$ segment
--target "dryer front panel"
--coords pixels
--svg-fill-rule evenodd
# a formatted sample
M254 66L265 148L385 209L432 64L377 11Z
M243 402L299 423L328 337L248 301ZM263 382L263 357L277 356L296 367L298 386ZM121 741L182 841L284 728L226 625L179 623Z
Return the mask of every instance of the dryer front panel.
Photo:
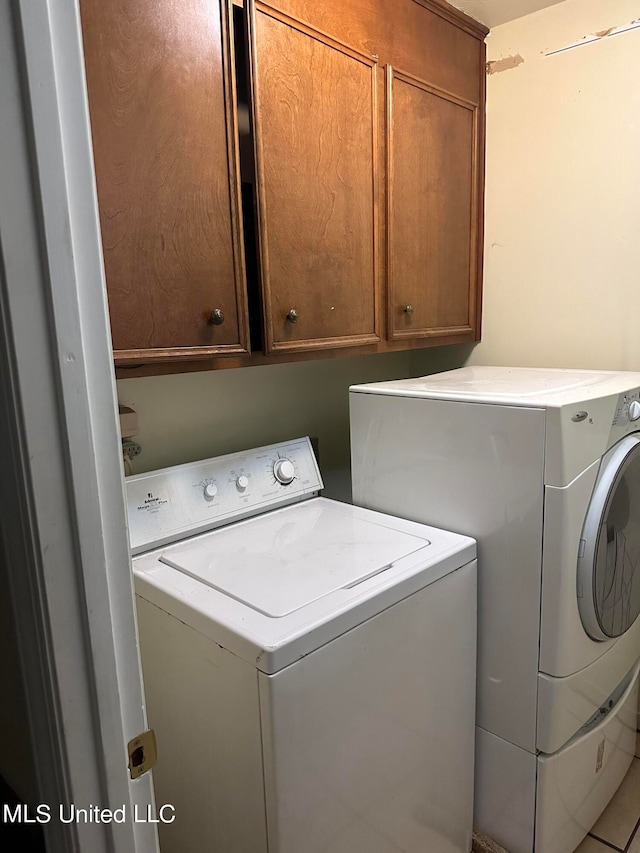
M585 630L580 616L576 594L576 567L581 534L600 465L600 459L591 465L565 487L545 486L541 623L539 671L555 677L566 677L588 666L607 652L615 641L595 642Z
M585 519L580 544L577 565L577 593L580 616L586 632L596 641L604 641L621 636L630 628L640 613L640 437L637 433L628 436L612 448L604 457Z

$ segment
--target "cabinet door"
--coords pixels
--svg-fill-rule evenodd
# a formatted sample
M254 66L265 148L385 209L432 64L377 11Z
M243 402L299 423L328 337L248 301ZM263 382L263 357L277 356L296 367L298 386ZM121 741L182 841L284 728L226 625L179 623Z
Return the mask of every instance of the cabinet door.
M478 267L478 105L387 67L387 208L388 334L391 339L431 337L469 332L472 339L475 326Z
M122 363L247 352L248 346L244 264L240 216L235 99L230 42L230 13L225 0L81 0L82 28L107 287L116 363Z
M257 1L250 18L257 171L257 193L266 351L304 350L375 343L378 339L378 309L377 214L376 61Z

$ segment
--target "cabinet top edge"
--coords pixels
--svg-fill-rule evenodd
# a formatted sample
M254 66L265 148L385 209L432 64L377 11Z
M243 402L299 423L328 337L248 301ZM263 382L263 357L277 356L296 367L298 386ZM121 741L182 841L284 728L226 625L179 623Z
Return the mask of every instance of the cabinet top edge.
M483 40L489 32L489 28L469 16L460 10L452 6L445 0L413 0L413 1L435 13L458 26L473 36ZM246 0L231 0L232 5L242 8L246 5Z
M435 13L458 26L470 34L482 40L487 36L490 30L486 26L450 4L445 0L412 0Z

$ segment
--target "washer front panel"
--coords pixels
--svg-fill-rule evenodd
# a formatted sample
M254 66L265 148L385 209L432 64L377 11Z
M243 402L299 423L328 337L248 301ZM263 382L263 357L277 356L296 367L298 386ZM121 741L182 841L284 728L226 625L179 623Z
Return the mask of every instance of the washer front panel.
M640 613L640 435L634 434L625 438L611 449L603 459L602 467L585 520L578 560L578 600L581 619L586 630L593 639L602 641L620 636L630 628Z

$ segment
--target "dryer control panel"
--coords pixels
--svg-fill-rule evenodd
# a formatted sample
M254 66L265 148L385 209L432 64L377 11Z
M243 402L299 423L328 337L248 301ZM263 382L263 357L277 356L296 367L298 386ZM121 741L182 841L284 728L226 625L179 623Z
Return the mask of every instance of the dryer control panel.
M620 426L624 427L630 424L634 424L640 420L640 389L633 389L620 395L619 397L614 416L612 426ZM640 429L640 423L636 426Z
M323 485L309 437L127 477L126 482L127 510L132 551L134 555L168 543L318 494Z

